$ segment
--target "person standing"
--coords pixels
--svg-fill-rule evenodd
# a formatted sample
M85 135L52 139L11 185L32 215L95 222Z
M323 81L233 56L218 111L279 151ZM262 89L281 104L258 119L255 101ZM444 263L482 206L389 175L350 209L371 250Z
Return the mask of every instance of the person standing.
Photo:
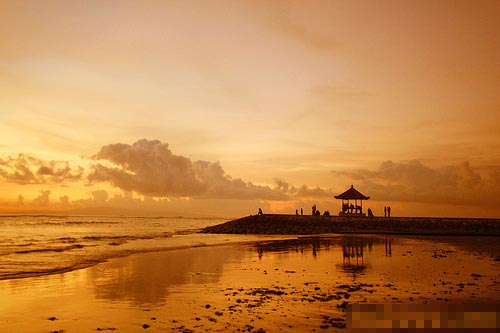
M391 213L391 208L389 205L387 208L387 217L390 217Z
M387 208L388 207L384 206L384 217L387 217Z
M300 215L303 215L303 208L301 208L300 211Z

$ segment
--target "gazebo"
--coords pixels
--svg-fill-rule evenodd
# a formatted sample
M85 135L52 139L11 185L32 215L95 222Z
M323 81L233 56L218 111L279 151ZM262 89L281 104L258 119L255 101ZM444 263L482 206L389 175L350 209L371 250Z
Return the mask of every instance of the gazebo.
M365 216L362 210L362 201L370 199L370 197L364 195L358 191L352 185L349 189L343 193L334 197L342 200L342 209L338 216ZM354 199L354 205L352 202ZM359 205L357 204L359 199Z

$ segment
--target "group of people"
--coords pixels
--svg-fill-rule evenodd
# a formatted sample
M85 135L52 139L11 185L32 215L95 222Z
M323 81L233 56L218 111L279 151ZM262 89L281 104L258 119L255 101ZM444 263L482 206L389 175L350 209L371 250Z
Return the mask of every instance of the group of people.
M342 207L342 211L343 213L347 213L348 212L352 214L353 213L357 213L361 214L362 212L362 207L358 205L356 206L355 206L351 203L350 205L346 204L343 204Z
M357 213L357 212L361 213L361 206L357 206L344 204L341 211L345 212L349 211L351 214L353 211ZM384 206L384 217L390 217L391 215L391 207L389 206ZM312 207L312 215L315 216L320 216L321 214L319 210L318 211L315 203ZM372 211L369 207L368 210L368 214L369 218L374 216ZM325 216L330 216L330 212L327 210L322 214ZM259 215L263 215L262 209L260 208L259 207L258 214ZM303 210L301 207L300 210L300 215L303 215ZM299 211L297 208L296 211L296 215L299 215Z
M312 215L315 216L320 216L321 214L319 210L317 208L315 203L312 207ZM323 216L330 216L330 213L327 209L323 214Z
M384 217L390 217L391 215L391 207L389 206L384 206Z

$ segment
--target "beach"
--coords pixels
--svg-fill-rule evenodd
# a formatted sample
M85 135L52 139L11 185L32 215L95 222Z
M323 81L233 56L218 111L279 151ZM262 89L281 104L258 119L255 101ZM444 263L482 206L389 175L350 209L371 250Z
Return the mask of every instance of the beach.
M129 332L218 332L268 332L345 331L347 304L497 304L500 297L500 240L496 237L460 237L372 235L322 235L313 237L291 237L279 240L263 239L226 245L210 245L135 254L119 258L112 258L93 266L68 272L41 276L0 281L0 323L3 330L15 332L87 332L106 331Z

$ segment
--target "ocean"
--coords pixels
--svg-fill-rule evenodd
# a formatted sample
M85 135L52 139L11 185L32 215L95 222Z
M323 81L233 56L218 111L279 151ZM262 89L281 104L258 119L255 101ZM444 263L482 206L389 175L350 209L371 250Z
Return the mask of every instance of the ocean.
M136 253L222 244L257 240L263 236L242 235L238 236L201 234L197 232L204 227L221 223L227 220L222 218L147 217L72 216L24 215L0 216L0 280L20 278L65 272L94 265L112 258L125 256Z

